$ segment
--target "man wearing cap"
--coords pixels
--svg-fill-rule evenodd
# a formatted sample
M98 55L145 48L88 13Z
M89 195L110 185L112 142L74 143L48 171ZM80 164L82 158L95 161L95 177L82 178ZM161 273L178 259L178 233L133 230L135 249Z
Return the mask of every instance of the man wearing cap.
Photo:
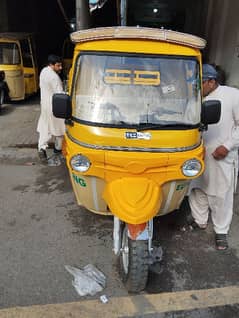
M205 145L205 173L192 183L192 190L189 196L189 202L193 219L191 224L192 228L205 229L207 226L209 211L210 209L214 230L216 234L215 241L217 250L224 250L228 248L227 236L232 219L233 211L233 195L236 187L238 164L239 130L239 90L231 87L219 85L217 79L217 73L214 67L208 64L203 64L203 76L202 91L204 100L219 100L221 103L221 116L220 121L216 124L208 126L208 130L204 132L203 137Z

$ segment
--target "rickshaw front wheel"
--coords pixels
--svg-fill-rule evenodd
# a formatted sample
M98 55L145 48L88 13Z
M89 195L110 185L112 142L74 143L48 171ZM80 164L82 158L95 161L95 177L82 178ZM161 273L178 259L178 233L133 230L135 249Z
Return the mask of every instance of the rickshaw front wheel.
M123 281L126 287L129 292L136 293L142 291L146 286L148 278L149 265L149 261L148 240L133 240L128 237L127 225L122 228L121 246L121 250L119 258L120 262L120 270Z

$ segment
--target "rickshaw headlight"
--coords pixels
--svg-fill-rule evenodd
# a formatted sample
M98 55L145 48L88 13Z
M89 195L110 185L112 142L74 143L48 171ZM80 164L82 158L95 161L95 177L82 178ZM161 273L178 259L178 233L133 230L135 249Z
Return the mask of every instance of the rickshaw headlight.
M185 161L181 169L183 174L188 177L193 177L199 174L202 168L201 162L199 160L195 159L191 159L186 161Z
M87 157L83 155L79 154L74 156L73 156L70 161L71 166L75 171L82 172L86 172L90 167L91 163Z

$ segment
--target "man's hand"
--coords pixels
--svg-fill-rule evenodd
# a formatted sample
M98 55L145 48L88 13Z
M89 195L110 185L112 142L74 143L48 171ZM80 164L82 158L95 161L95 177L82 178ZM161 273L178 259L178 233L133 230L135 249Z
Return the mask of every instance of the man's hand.
M215 151L212 153L212 157L213 156L215 160L219 160L223 159L227 156L228 152L229 152L227 148L222 145L218 147L217 147Z

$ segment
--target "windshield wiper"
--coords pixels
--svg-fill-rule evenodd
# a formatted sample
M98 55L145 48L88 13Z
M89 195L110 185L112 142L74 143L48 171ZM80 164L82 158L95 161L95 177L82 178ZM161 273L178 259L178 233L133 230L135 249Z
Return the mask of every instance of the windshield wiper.
M137 129L137 131L149 130L162 129L167 129L171 128L172 129L176 128L183 129L188 129L194 127L195 125L183 123L173 122L170 123L168 122L166 123L154 123L156 124L150 123L139 123L139 126L135 129Z

